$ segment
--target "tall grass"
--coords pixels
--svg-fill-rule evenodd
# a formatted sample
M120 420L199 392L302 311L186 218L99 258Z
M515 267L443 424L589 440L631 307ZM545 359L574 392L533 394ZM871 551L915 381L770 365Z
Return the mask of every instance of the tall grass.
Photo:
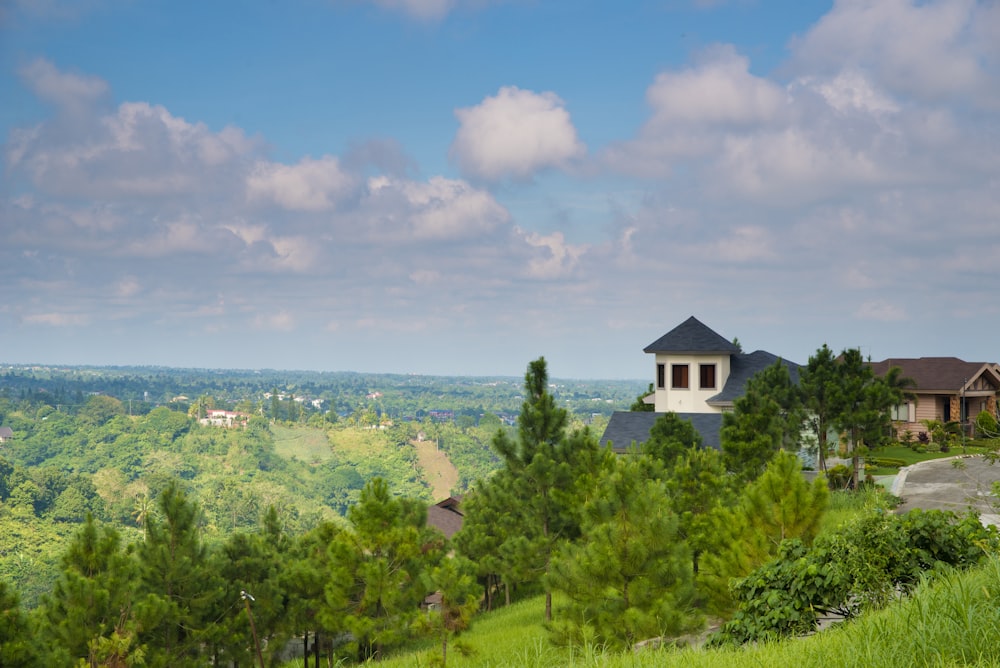
M742 648L708 649L663 649L617 654L596 647L571 649L552 646L541 622L543 611L542 598L531 599L479 617L471 630L459 639L469 653L464 656L454 647L450 648L448 665L457 668L547 668L558 666L577 668L755 668L775 666L869 668L948 668L960 666L1000 666L1000 556L994 556L977 568L964 572L951 571L930 576L907 598L879 612L868 614L812 636ZM378 664L384 668L411 668L439 665L440 647L429 643L422 648L387 659ZM288 663L288 668L302 663Z

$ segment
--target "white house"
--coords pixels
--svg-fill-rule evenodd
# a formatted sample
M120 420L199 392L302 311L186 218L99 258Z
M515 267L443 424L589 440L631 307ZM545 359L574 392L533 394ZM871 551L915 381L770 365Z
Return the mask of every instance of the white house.
M601 439L602 444L611 442L616 450L625 450L634 442L639 444L645 441L655 420L665 412L673 412L691 421L702 437L705 445L718 448L723 411L731 410L735 399L743 395L747 383L752 376L772 365L781 358L768 352L743 353L739 347L709 328L692 316L644 348L645 353L654 355L653 412L638 412L620 411L613 414ZM793 382L797 383L799 365L784 360Z

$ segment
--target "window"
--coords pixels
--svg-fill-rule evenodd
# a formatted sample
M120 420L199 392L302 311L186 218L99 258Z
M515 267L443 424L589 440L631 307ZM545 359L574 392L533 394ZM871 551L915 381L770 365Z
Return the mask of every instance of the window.
M716 389L716 364L699 364L700 380L700 389Z
M656 385L658 389L663 389L666 387L665 382L665 364L660 363L656 365L657 367L657 385Z
M891 420L896 421L909 422L909 403L904 403L891 407L890 412L890 416Z
M677 389L689 389L689 368L687 364L674 364L671 369L672 373L672 388Z

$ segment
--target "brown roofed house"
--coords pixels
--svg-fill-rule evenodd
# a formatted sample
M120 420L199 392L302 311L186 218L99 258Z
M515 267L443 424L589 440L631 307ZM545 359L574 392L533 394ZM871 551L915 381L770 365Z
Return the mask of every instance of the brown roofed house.
M914 434L926 431L923 420L954 421L962 423L967 433L971 435L976 418L982 411L997 415L997 399L1000 394L1000 367L995 363L967 362L955 357L923 357L919 358L892 358L871 364L876 375L884 376L891 367L900 367L902 377L912 378L916 385L906 390L916 396L915 400L906 402L892 409L892 417L899 433L909 431Z
M7 426L0 426L0 443L2 443L13 439L13 432L11 427Z

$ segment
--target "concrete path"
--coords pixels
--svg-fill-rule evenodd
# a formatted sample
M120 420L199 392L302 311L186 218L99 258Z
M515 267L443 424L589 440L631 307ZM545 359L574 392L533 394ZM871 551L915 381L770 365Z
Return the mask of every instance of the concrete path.
M982 523L1000 526L1000 499L991 496L992 483L1000 480L1000 462L991 466L982 456L960 456L923 462L901 469L892 487L892 493L904 500L898 511L903 512L914 508L951 510L961 513L971 508L979 512Z

